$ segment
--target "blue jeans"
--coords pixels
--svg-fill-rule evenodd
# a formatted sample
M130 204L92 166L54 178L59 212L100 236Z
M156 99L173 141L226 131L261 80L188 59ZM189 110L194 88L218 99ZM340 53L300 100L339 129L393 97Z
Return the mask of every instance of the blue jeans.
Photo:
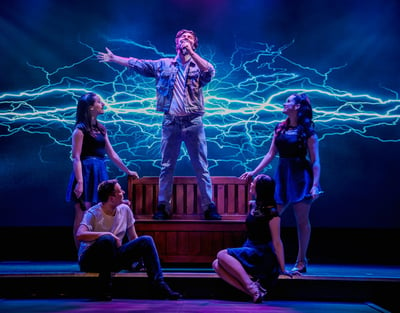
M141 236L117 248L115 238L110 235L103 235L96 240L82 255L79 261L81 271L88 272L96 272L100 273L100 279L106 280L111 280L111 272L117 272L123 269L129 269L133 262L137 261L142 257L149 279L153 282L158 282L163 281L163 276L157 251L152 237L148 236Z
M202 209L205 210L212 201L212 187L211 178L208 170L207 151L207 145L204 127L202 120L202 116L193 114L188 116L172 116L165 113L162 128L161 155L161 172L159 178L159 187L158 204L165 204L167 208L170 208L170 203L172 195L173 183L173 174L180 151L182 142L185 143L192 165L195 171L200 192Z

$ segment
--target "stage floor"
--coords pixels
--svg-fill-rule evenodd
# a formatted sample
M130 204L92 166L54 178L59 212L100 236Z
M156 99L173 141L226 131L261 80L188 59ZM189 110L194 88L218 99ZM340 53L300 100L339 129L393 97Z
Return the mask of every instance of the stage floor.
M115 274L115 296L112 302L93 302L86 295L87 290L95 286L97 273L80 273L78 263L69 261L36 262L26 261L2 261L0 265L0 286L2 290L0 304L0 312L118 312L177 312L181 313L204 312L270 312L283 313L310 312L314 313L353 312L365 313L382 312L396 312L399 308L397 298L391 295L400 286L400 266L364 265L342 265L310 264L307 273L292 279L281 275L278 285L277 292L260 304L252 304L248 298L222 281L211 268L163 267L165 279L176 289L184 294L183 300L173 301L152 300L146 297L146 292L141 293L147 280L146 273L125 271ZM132 297L124 292L131 286L138 288Z
M41 300L0 300L0 312L14 313L27 312L50 312L55 313L60 312L67 313L71 312L102 313L154 312L159 313L198 313L202 312L217 313L238 313L259 312L282 313L317 313L321 312L328 313L379 313L389 312L380 307L370 303L347 303L295 301L270 301L259 304L247 303L231 301L211 300L179 300L175 301L161 300L125 300L117 299L110 302L90 302L90 301L70 299L66 300L43 299Z

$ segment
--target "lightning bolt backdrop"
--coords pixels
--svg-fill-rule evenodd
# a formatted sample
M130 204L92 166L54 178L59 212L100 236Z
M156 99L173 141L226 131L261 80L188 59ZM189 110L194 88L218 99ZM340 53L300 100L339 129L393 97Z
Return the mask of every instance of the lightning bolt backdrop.
M308 92L314 108L316 128L319 135L322 170L321 184L327 193L315 203L311 217L313 225L324 227L398 227L400 203L398 196L399 154L400 150L399 47L400 24L397 17L400 7L396 1L336 1L330 4L319 1L208 1L55 1L2 1L0 22L1 28L0 142L1 206L7 213L0 221L1 226L48 225L72 225L73 205L64 201L65 189L71 169L71 135L75 120L76 101L84 92L93 91L101 95L106 103L106 113L100 118L108 128L112 145L128 165L142 176L158 176L160 161L159 149L161 115L155 111L155 88L153 79L147 79L117 65L98 63L94 55L108 46L115 54L153 59L174 55L174 36L178 29L185 28L196 30L200 40L199 53L215 65L218 74L205 90L207 112L205 118L211 175L236 176L255 167L267 152L275 124L286 117L281 114L283 101L293 92ZM189 159L184 148L175 175L193 175ZM124 187L127 179L110 162L109 169L111 177L118 177ZM265 171L273 175L275 162ZM283 223L291 225L290 215Z

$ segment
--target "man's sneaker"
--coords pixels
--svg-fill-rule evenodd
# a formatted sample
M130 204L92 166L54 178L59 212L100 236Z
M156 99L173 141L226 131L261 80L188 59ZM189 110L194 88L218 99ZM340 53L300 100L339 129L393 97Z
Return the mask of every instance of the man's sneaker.
M127 270L134 272L146 272L147 270L145 266L142 258L141 258L137 261L132 263L129 269Z
M160 220L165 220L170 219L172 214L171 214L169 210L167 209L165 204L160 204L157 206L157 210L156 212L153 216L153 219Z
M221 220L221 214L220 216L217 212L217 209L214 203L210 203L212 204L209 204L207 209L204 213L204 218L207 220Z
M154 291L154 295L153 293L154 298L159 299L177 300L182 298L182 295L178 292L171 290L171 289L166 282L162 281L155 284L153 289Z

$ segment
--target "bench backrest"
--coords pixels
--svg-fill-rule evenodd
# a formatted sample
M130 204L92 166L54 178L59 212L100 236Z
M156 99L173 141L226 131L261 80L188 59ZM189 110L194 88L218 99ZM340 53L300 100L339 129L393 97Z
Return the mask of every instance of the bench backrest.
M219 214L228 219L242 219L247 213L249 199L250 201L249 183L236 177L215 176L211 177L213 186L213 200L217 207ZM196 177L175 176L173 184L172 208L174 219L200 219L203 213L201 209L199 193ZM131 202L131 206L136 219L143 219L151 218L157 207L158 189L158 177L145 177L137 179L130 177L128 179L128 198Z

